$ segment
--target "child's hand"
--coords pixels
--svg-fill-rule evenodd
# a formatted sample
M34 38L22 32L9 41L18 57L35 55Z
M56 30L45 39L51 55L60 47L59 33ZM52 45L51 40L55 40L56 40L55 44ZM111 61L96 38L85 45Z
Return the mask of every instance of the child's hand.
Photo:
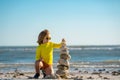
M62 42L62 47L65 48L66 46L66 42L64 38L63 37L61 44Z
M64 38L62 40L63 43L66 42Z

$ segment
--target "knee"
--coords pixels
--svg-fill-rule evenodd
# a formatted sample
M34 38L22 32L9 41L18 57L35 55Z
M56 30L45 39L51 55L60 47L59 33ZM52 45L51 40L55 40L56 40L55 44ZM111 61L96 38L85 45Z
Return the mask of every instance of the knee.
M39 63L39 60L37 60L36 59L35 64Z
M46 67L46 74L49 75L53 74L54 72L52 67L48 67L47 69Z
M42 67L43 65L41 61L40 60L36 60L35 63L36 66L38 66Z
M35 65L39 65L40 61L38 60L36 60L35 63Z

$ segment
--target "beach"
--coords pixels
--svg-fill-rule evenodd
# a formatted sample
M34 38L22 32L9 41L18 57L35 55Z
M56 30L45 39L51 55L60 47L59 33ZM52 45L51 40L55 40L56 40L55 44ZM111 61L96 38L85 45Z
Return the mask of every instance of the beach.
M70 73L70 78L69 76L68 80L70 79L73 80L71 79L76 80L120 80L120 75L118 76L119 75L116 76L112 75L107 73L107 74L104 73L98 74L84 73ZM25 73L21 73L15 76L15 73L7 73L3 75L4 74L0 74L0 78L1 80L4 79L11 79L9 80L19 79L23 80L24 79L32 79L32 77L34 73L30 72L25 72L27 73L23 72ZM38 79L43 79L41 74L41 77Z
M84 67L78 66L81 64L77 63L79 64L74 63L76 64L72 63L74 64L70 64L71 68L69 70L69 75L67 79L70 80L70 79L73 80L120 80L120 68L118 67L108 67L110 68L106 67L108 68L102 67L91 67L93 66L89 67L85 67L85 64ZM10 68L8 69L15 67L15 68L11 70L5 70L7 71L3 70L6 72L1 71L3 72L0 72L0 80L10 79L9 80L23 79L21 80L26 79L31 79L33 80L33 77L35 73L34 70L34 64L17 64L19 65L15 65L11 66L13 65L9 66L11 65L6 65L6 68ZM21 65L22 67L25 66L31 69L26 70L20 69ZM55 66L57 64L54 64L54 73L57 69ZM39 79L44 79L42 74L41 72L41 77L40 75ZM53 79L59 79L57 78L50 78Z
M120 80L120 46L68 46L71 57L70 64L68 80L105 80ZM35 51L36 47L34 46L22 46L24 47L18 46L13 47L7 46L9 47L0 47L0 80L4 80L8 79L11 80L22 79L22 80L26 79L30 79L34 80L31 78L34 76L35 72L34 68L35 56ZM60 51L59 49L55 49L54 52L54 61L53 59L54 65L53 63L54 72L56 72L57 68L57 63L59 59L59 55ZM41 77L40 75L39 79L43 79L43 76L41 72ZM58 80L58 78L53 78L56 79Z

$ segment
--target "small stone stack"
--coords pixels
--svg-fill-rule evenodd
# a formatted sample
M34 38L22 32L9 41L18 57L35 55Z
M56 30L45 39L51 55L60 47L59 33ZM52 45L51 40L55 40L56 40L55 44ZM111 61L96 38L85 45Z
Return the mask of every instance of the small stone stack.
M63 42L62 40L62 45L60 49L61 50L60 53L60 59L58 61L58 65L57 66L58 70L56 72L57 75L61 78L67 79L69 75L69 67L70 67L68 59L69 61L71 57L69 54L68 47L67 49L65 39Z

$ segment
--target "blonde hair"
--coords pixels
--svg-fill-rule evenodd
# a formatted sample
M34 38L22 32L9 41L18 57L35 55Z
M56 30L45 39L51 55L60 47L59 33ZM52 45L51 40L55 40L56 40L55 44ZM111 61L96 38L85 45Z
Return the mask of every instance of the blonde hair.
M36 42L40 45L43 44L43 39L44 41L45 36L49 34L49 32L46 28L45 30L41 31L38 37L38 41Z

